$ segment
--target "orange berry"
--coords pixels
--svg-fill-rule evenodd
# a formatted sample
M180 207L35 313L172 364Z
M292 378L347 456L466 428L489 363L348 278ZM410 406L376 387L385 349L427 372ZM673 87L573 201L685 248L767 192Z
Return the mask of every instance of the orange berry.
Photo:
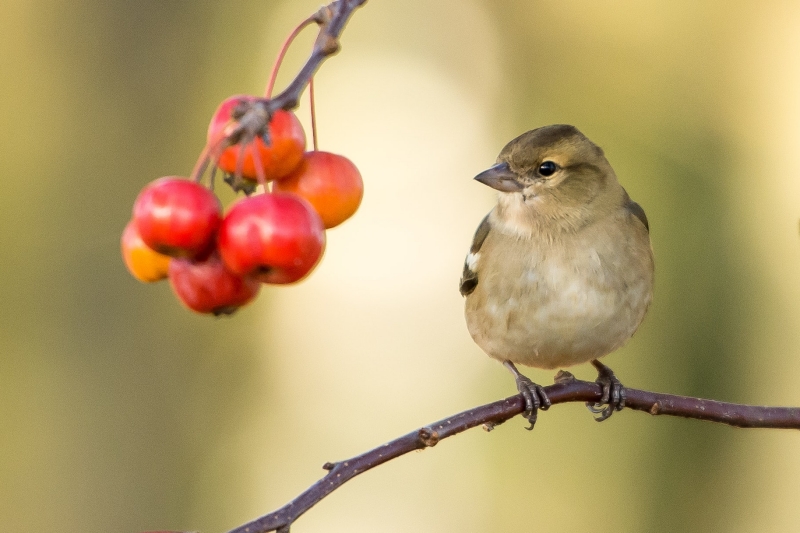
M240 145L233 145L222 151L218 163L219 168L228 173L235 174L238 158L242 153L242 177L255 181L258 175L256 171L252 150L258 150L265 176L268 181L282 177L293 171L301 161L306 143L305 134L300 123L295 114L284 110L278 110L273 115L268 126L270 145L265 144L262 139L257 137L242 151ZM228 98L219 106L210 123L207 136L208 141L212 146L225 136L225 128L231 121L231 114L240 102L255 100L252 96L241 95Z
M273 190L277 192L290 192L298 195L307 200L319 214L326 229L337 226L353 215L360 205L363 195L363 183L360 173L353 163L343 156L321 151L311 151L306 153L301 163L293 173L275 182Z
M122 234L121 247L124 261L130 273L138 280L146 283L159 281L167 277L170 260L168 256L160 254L147 246L141 238L132 220L126 226Z

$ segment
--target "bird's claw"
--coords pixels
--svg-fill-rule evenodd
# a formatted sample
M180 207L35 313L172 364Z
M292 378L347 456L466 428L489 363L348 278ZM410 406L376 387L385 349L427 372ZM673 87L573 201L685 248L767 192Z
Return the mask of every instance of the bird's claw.
M518 371L513 363L505 360L504 365L511 371L515 378L517 389L523 396L525 403L525 410L522 415L532 424L526 429L532 430L537 420L538 410L548 410L552 404L543 387L535 383L527 377L523 375Z
M526 430L532 430L537 420L539 410L545 411L551 406L551 402L542 386L535 383L527 377L520 374L516 379L517 389L523 396L525 400L525 409L523 415L531 425Z
M625 407L626 395L624 387L611 369L607 366L597 360L593 360L592 364L598 371L598 376L596 381L602 388L602 395L600 401L595 403L586 403L587 407L592 413L596 414L595 420L601 422L607 419L616 411L620 411Z

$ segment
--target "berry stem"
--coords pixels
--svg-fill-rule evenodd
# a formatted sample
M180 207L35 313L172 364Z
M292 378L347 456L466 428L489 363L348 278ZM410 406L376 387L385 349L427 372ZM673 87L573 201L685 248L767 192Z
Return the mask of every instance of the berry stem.
M226 134L217 139L210 139L203 148L201 152L190 176L192 180L199 183L211 162L213 161L215 171L217 162L220 156L221 149L229 142L229 134ZM210 183L210 189L213 190L213 174ZM229 126L222 131L226 132L231 127Z
M235 170L234 177L237 182L241 181L243 172L243 168L245 152L246 144L244 143L240 143L238 152L237 157Z
M190 175L190 179L200 184L203 175L207 169L210 162L210 158L211 146L207 143L206 143Z
M218 168L216 160L215 160L214 164L211 169L210 173L209 182L209 189L213 192L215 189L215 179Z
M317 128L316 121L315 104L314 81L313 76L309 81L310 112L312 132L313 144L314 151L318 151L318 145Z
M265 92L265 97L270 99L275 84L278 72L288 48L296 37L304 28L313 23L317 22L317 15L315 14L301 22L289 35L284 41L271 71L269 80Z
M264 168L262 164L262 159L258 147L254 139L252 142L252 155L256 173L258 183L263 187L265 193L269 192L266 178Z

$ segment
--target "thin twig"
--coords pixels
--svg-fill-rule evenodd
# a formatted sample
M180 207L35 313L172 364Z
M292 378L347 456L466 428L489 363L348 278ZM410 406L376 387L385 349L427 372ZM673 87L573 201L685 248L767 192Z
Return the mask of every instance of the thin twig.
M294 40L304 28L313 23L317 22L317 15L315 14L301 22L289 35L285 40L280 48L279 53L273 65L265 91L265 98L271 98L275 83L277 79L278 72L288 49Z
M308 88L309 88L310 116L312 133L313 149L315 152L318 151L318 144L317 125L316 118L315 105L314 82L312 77L309 82Z
M326 58L337 53L340 48L339 37L345 25L355 9L365 4L367 0L337 0L321 8L315 16L315 20L320 26L320 31L316 40L311 54L304 66L285 90L268 102L269 111L280 109L292 110L298 106L300 96L314 74Z
M229 533L265 533L289 527L299 517L317 503L346 482L359 474L412 451L435 446L439 441L482 424L489 430L524 411L524 401L521 394L471 409L418 429L365 453L344 461L323 465L329 473L282 508L230 531ZM626 388L626 407L656 415L668 415L716 422L743 428L763 428L800 429L800 408L751 406ZM597 383L578 380L569 376L544 389L553 404L572 402L596 403L601 399L602 389Z
M230 145L238 143L245 145L257 137L261 137L269 144L268 124L275 112L280 109L289 110L297 108L302 91L308 86L313 76L325 59L337 53L340 48L339 36L355 9L365 4L367 0L336 0L323 8L307 20L315 22L319 25L319 33L315 41L311 55L296 76L283 92L273 98L259 98L243 100L235 111L240 114L233 116L235 126L226 132L226 142ZM272 91L269 86L267 92Z

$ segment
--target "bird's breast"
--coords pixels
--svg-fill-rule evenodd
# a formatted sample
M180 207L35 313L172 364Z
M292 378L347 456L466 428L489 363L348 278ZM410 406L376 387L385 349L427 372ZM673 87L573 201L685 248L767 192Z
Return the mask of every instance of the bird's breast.
M645 242L647 254L642 254L637 244L624 240L600 247L584 239L554 243L545 243L495 234L495 242L486 242L477 265L479 281L475 291L466 298L466 317L469 330L476 342L492 357L535 367L550 368L573 365L606 355L626 342L640 324L651 300L652 286L652 257L649 251L649 241Z

